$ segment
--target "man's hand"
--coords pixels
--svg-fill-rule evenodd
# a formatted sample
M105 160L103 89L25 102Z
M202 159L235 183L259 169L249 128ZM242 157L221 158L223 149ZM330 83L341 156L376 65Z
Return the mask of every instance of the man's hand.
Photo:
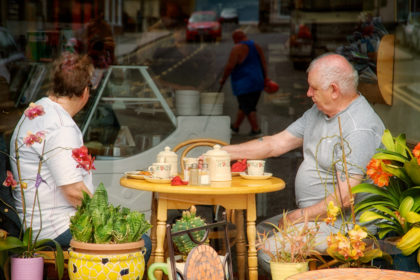
M297 209L290 212L287 212L286 216L286 220L287 218L286 224L290 225L291 224L304 222L304 208L299 208L301 209ZM285 217L283 215L279 220L278 224L279 228L283 228L285 221L284 222Z

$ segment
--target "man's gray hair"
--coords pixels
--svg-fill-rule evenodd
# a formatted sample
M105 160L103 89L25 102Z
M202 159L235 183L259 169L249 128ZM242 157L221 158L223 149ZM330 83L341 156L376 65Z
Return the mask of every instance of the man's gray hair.
M308 73L317 66L317 71L321 71L322 80L320 81L322 89L326 89L333 83L337 84L342 94L345 95L351 94L357 92L358 82L359 78L357 70L353 66L345 57L335 53L325 53L312 61L307 69L307 73ZM324 59L330 56L334 56L335 59ZM339 57L342 59L337 59Z

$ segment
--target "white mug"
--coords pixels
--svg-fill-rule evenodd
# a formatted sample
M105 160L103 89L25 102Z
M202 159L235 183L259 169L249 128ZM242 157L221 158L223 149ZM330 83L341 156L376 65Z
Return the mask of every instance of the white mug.
M264 175L265 161L266 160L247 160L247 174L251 176L260 176Z
M153 163L153 165L148 167L148 171L151 172L153 178L164 179L169 179L170 177L171 164L169 163Z

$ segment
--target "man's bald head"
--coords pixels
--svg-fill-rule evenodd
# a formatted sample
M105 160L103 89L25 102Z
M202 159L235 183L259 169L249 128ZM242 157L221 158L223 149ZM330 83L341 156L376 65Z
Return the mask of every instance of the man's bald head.
M232 37L235 44L242 41L247 40L247 36L246 35L243 31L244 30L238 29L237 29L232 33Z
M341 55L332 53L328 53L323 55L322 55L312 61L307 70L308 74L311 71L316 71L320 73L323 78L321 81L324 89L330 86L331 82L337 84L344 95L354 94L357 93L358 81L358 74L351 63L347 59Z

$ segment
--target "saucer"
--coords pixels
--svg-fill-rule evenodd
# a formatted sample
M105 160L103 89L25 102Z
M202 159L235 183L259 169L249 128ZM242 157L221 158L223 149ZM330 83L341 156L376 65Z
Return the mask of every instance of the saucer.
M149 176L144 176L144 179L147 181L151 183L166 184L167 184L171 183L171 179L167 178L169 179L154 178Z
M145 175L146 174L142 174L143 171L127 171L123 173L129 178L136 179L144 179Z
M247 173L243 172L242 171L239 175L243 178L245 179L256 180L267 179L271 177L272 177L272 173L265 173L262 175L248 175Z

